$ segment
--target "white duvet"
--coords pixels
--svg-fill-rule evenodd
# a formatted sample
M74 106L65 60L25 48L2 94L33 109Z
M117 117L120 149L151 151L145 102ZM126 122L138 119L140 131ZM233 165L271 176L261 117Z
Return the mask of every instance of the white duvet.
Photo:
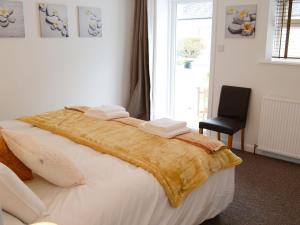
M214 217L225 209L232 201L234 193L234 168L225 170L218 173L213 176L206 182L192 193L189 196L181 206L177 208L170 207L168 200L163 189L157 181L152 175L140 168L138 168L116 158L107 155L101 154L87 147L76 144L67 139L37 128L34 128L27 124L9 122L8 124L0 123L0 126L17 129L24 129L60 147L61 151L74 161L84 174L86 178L86 184L84 185L71 188L60 188L52 185L41 178L37 177L32 181L26 183L42 200L47 205L49 212L49 216L39 219L39 221L46 222L54 222L59 225L197 225L201 223L205 220Z

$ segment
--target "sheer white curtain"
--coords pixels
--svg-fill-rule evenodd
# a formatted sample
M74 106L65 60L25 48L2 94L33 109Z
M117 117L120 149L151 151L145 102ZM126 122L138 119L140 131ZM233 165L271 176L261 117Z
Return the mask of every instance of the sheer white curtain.
M152 99L151 100L151 119L153 119L170 116L170 74L170 60L171 39L172 23L170 17L171 17L172 5L177 1L171 0L148 0L148 8L149 40L150 68L152 93L151 94Z

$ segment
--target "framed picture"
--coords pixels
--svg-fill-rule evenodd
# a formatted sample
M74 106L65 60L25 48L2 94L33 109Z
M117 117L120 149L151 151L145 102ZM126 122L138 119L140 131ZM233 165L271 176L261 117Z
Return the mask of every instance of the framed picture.
M23 4L22 2L10 1L6 1L0 0L0 37L25 37L25 36L24 16L23 11Z
M257 5L238 5L236 6L227 6L226 9L226 20L225 18L226 23L225 36L227 38L254 38L255 36L256 27L257 9Z
M102 37L102 20L101 9L97 8L85 7L78 7L79 19L79 36L82 37Z
M41 29L41 36L44 37L58 37L65 38L69 37L68 18L67 7L64 5L48 4L40 3L39 6L40 21Z

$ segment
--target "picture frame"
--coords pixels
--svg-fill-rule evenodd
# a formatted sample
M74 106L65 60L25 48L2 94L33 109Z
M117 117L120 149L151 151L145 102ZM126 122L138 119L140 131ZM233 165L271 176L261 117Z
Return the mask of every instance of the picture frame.
M68 38L69 36L68 15L67 6L65 5L50 4L40 3L39 6L40 25L41 29L41 36L47 38Z
M24 38L25 36L24 12L23 11L23 2L17 1L8 1L0 0L0 37L3 38Z
M102 37L102 13L100 8L88 7L80 7L82 6L78 7L79 29L79 36L82 37L89 37L93 38L98 37Z
M226 17L225 21L226 23L225 32L225 37L228 38L255 38L256 29L257 13L257 5L253 4L254 5L241 5L227 6L226 9Z

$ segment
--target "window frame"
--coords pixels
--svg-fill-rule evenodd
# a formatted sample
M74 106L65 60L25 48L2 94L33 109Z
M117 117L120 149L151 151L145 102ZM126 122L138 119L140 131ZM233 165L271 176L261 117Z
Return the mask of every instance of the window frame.
M290 44L290 36L291 28L296 27L300 27L300 18L294 19L292 19L292 15L294 0L288 0L289 5L288 10L288 15L287 19L283 18L281 24L283 25L279 28L282 30L285 27L284 24L288 25L286 27L287 30L286 33L285 37L284 34L283 37L281 33L281 38L285 38L285 41L284 54L282 57L280 53L281 51L281 43L282 41L280 39L279 56L275 56L273 55L274 47L273 45L272 50L271 58L276 60L300 60L300 55L297 57L289 57L288 55ZM274 7L278 7L276 2L274 0ZM273 41L274 43L275 36L274 34L273 37ZM274 13L274 20L276 16ZM275 25L274 23L274 29L276 29Z

